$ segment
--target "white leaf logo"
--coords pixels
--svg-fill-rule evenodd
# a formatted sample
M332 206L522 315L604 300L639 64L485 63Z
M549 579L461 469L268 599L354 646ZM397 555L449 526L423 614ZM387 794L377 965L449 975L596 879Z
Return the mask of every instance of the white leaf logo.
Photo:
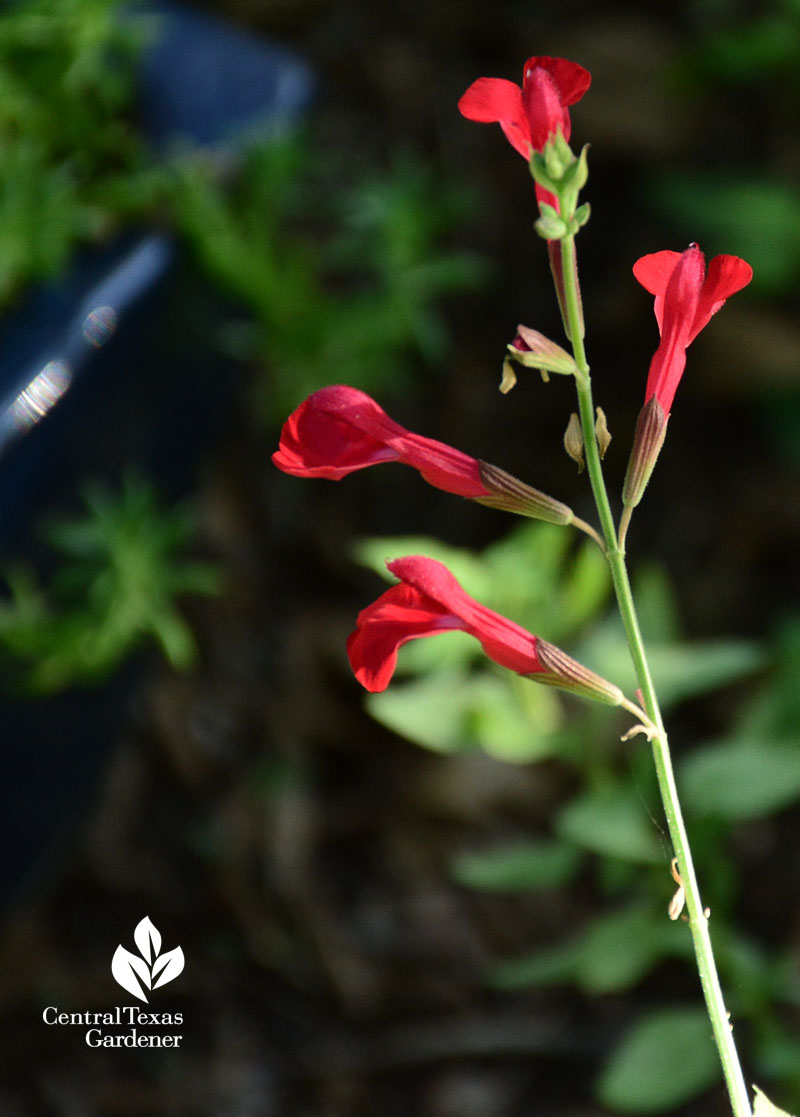
M144 991L159 987L174 979L183 971L185 962L182 949L178 947L160 954L162 939L161 934L149 918L145 916L134 929L134 941L141 956L131 953L120 944L114 954L111 967L113 977L123 988L147 1004L148 998Z

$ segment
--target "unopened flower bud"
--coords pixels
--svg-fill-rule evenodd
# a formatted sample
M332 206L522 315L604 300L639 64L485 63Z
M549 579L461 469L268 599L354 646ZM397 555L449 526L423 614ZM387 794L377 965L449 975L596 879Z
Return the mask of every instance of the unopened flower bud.
M641 499L664 441L668 418L657 398L653 395L642 409L638 418L634 441L623 487L623 503L629 507L634 508Z
M539 369L544 374L550 372L558 374L574 375L577 369L574 359L567 351L537 331L520 324L513 342L507 346L509 356L524 366Z
M555 133L548 139L543 149L542 156L547 173L551 180L556 183L562 183L570 172L572 167L577 161L562 132L560 126Z
M530 676L537 681L563 689L580 696L591 698L609 705L618 706L624 701L624 695L620 688L584 666L557 647L539 637L536 647L537 658L547 673Z
M551 241L559 241L569 233L568 225L553 207L540 201L540 216L534 224L537 233L544 239Z
M584 445L583 434L580 421L578 414L573 412L571 415L564 437L564 446L567 453L578 465L580 472L584 469Z
M610 444L612 437L608 428L606 416L602 408L596 407L596 414L595 433L597 441L600 458L604 459L607 450Z
M478 462L480 482L491 495L479 498L475 502L550 523L566 526L574 520L574 514L571 508L549 496L529 486L504 470L483 461Z

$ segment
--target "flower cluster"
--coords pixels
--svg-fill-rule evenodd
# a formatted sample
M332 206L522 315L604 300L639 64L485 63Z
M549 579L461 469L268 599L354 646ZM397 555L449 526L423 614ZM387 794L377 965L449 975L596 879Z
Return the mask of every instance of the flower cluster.
M496 467L439 441L409 431L389 416L372 397L352 387L338 384L312 393L286 421L273 461L278 468L296 476L339 480L353 472L390 461L410 466L435 488L492 507L562 525L574 523L602 542L597 533L575 517L570 508ZM471 598L444 566L422 555L388 562L388 569L400 580L360 614L347 646L354 675L371 692L385 689L394 672L398 649L410 640L458 629L478 640L486 654L498 664L521 675L614 704L627 703L621 691L556 648ZM479 78L458 101L461 113L470 120L499 123L509 142L530 164L541 214L537 228L547 240L551 265L568 335L561 240L572 237L588 216L588 207L577 207L577 196L587 178L586 149L577 159L567 147L571 132L570 107L580 101L590 84L590 75L583 67L564 59L536 55L525 62L521 87L501 78ZM628 512L640 499L661 446L675 393L686 364L686 348L729 297L750 282L750 266L735 256L715 256L707 269L700 249L693 244L683 252L663 251L644 256L633 266L636 278L654 297L660 342L652 360L623 495ZM550 372L580 376L576 358L535 330L521 325L508 348L501 390L508 391L515 379L509 361L540 369L545 380Z
M313 393L286 421L273 462L279 469L296 476L339 480L351 472L393 461L413 467L434 487L490 506L558 524L568 524L574 519L571 509L499 469L440 442L409 431L389 417L371 397L349 386L332 386ZM489 657L500 665L542 682L618 705L624 697L619 690L560 651L469 597L446 568L432 559L418 556L388 563L390 571L402 580L361 613L347 647L355 676L368 690L384 690L394 671L398 648L410 640L457 628L478 639Z

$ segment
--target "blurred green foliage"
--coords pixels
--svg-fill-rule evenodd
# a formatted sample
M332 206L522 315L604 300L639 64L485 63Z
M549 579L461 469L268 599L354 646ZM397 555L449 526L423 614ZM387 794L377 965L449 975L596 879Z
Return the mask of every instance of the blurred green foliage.
M499 844L463 852L452 864L453 878L467 888L493 893L522 894L570 887L585 873L590 855L601 855L596 875L604 900L601 911L566 939L521 957L499 961L488 978L491 985L508 990L553 984L572 984L590 996L630 992L673 958L692 963L692 941L683 923L667 919L667 905L675 887L669 872L669 851L651 757L642 737L633 745L615 745L607 713L493 668L474 641L457 632L410 643L399 653L398 680L388 691L367 697L367 707L376 720L423 747L450 754L480 748L500 759L521 764L553 758L573 771L572 793L555 807L552 838ZM643 567L634 586L652 651L653 674L666 708L748 678L749 686L728 735L690 751L678 764L678 778L693 835L695 857L713 914L714 939L733 1015L747 1024L750 1058L762 1076L780 1084L795 1107L800 1099L797 1033L787 1022L786 1010L800 1006L800 976L795 972L790 941L769 954L734 920L742 887L729 848L736 827L800 802L800 738L796 681L800 665L800 618L787 621L768 648L742 640L692 642L684 639L672 589L660 567ZM384 557L421 552L445 562L471 595L568 649L633 694L634 685L622 628L609 611L610 588L604 559L591 542L579 544L558 526L526 523L477 555L421 538L369 539L355 549L358 560L386 576ZM615 1111L631 1113L669 1112L719 1079L720 1071L703 1009L663 1004L647 1009L612 1054L597 1083L598 1100Z
M129 113L135 60L150 27L143 17L120 18L120 0L28 0L5 5L0 13L0 306L14 299L29 281L52 276L67 263L76 244L103 236L131 211L141 212L153 198L153 173Z
M166 224L180 232L217 288L235 297L241 308L239 325L226 339L241 357L268 367L255 392L263 416L280 419L310 392L339 376L364 389L407 378L414 363L442 360L450 340L439 302L446 295L482 283L487 267L474 256L454 248L447 238L468 213L472 201L462 185L408 153L398 155L382 173L362 162L357 169L318 147L312 135L298 133L267 142L254 140L234 166L221 167L215 153L184 151L157 163L136 127L132 105L138 52L158 30L158 19L118 0L31 0L5 6L0 14L0 306L7 305L32 281L57 274L78 244L104 239L128 222Z
M100 484L87 485L83 495L85 506L83 515L50 525L45 533L57 556L56 570L45 588L28 565L17 564L5 573L11 597L0 603L0 656L5 681L28 693L52 693L71 686L94 684L111 675L143 642L154 641L175 669L185 669L195 663L197 651L192 633L180 610L180 601L188 595L219 593L220 574L212 564L185 557L194 528L187 508L163 509L151 484L129 475L117 493Z
M316 388L341 380L367 391L391 384L394 391L408 383L412 368L441 362L451 341L440 303L445 296L477 286L486 279L486 266L475 256L448 246L448 237L469 211L470 197L464 189L408 153L397 155L386 172L341 167L335 158L315 150L312 137L297 135L250 150L232 181L223 183L210 174L202 157L187 158L176 165L169 192L177 224L214 281L237 298L253 317L241 327L235 340L237 356L264 363L267 374L256 383L256 408L264 418L281 419Z
M650 192L660 215L668 215L680 229L691 228L697 235L747 259L753 268L753 291L775 297L796 290L800 277L800 238L796 216L800 199L796 171L798 153L795 124L800 98L800 82L797 77L800 60L800 4L795 0L770 0L753 8L723 3L706 23L712 29L685 51L674 72L684 96L692 101L701 124L697 132L706 145L714 145L713 168L706 151L707 170L660 166L650 181ZM732 101L741 103L740 139L725 170L728 134L715 135L713 128L729 114L729 125L736 119L728 107ZM743 170L742 151L744 145L747 170Z

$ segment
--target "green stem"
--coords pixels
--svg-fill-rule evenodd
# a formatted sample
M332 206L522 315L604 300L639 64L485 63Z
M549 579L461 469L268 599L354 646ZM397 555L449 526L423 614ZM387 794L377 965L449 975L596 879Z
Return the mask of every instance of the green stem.
M712 1028L735 1117L752 1117L752 1110L722 993L708 927L708 915L703 907L677 789L668 741L640 630L625 560L624 541L618 538L605 484L595 433L595 417L589 368L580 327L580 294L577 286L574 235L561 241L565 301L577 371L576 381L587 471L590 481L605 541L605 550L630 652L636 671L644 709L656 729L651 741L658 782L666 819L686 898L686 905L700 979Z

